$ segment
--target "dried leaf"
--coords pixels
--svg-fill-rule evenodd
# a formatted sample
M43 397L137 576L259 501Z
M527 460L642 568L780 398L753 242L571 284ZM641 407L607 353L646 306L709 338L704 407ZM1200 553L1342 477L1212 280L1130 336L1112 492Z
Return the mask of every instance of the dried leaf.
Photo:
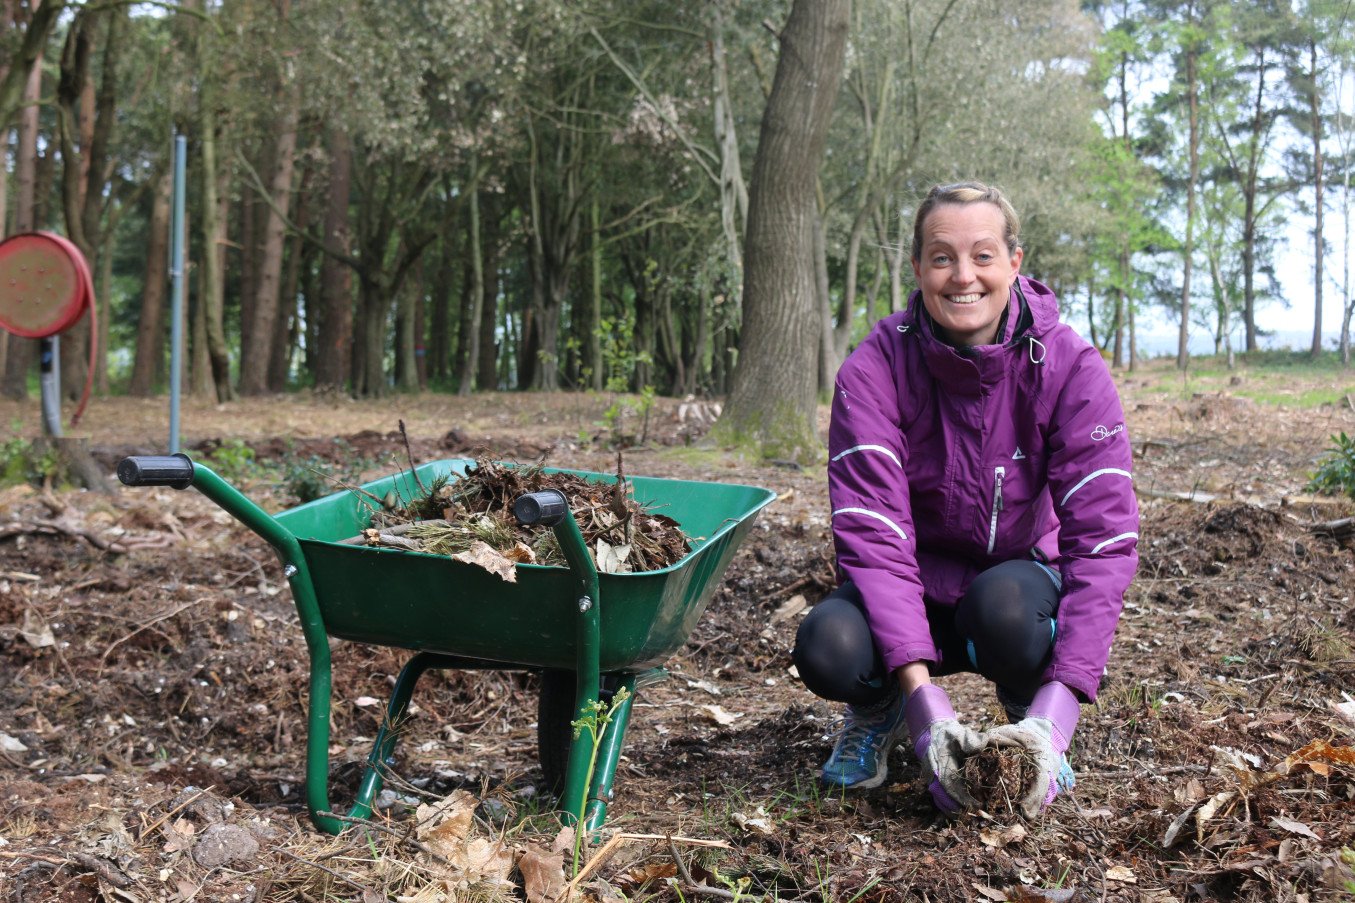
M521 563L534 564L536 561L536 554L532 549L520 541L516 541L513 547L504 553L505 557L516 563Z
M1300 822L1276 816L1271 819L1270 824L1273 827L1317 840L1323 839L1306 825Z
M0 750L7 752L23 752L28 750L28 747L16 738L4 732L0 732Z
M358 707L368 707L380 705L381 701L375 698L368 696L361 696L354 700L354 705Z
M1203 842L1206 824L1223 805L1234 799L1237 795L1235 791L1222 791L1203 804L1196 813L1197 842Z
M1105 875L1106 880L1133 884L1137 884L1137 878L1132 870L1125 866L1118 866L1113 866L1106 870Z
M769 836L776 834L776 829L771 823L764 807L758 807L753 816L740 812L736 812L731 815L731 819L743 830Z
M1022 824L1018 823L1008 827L1004 827L997 825L981 829L979 833L980 841L986 846L999 849L1008 844L1021 841L1027 836L1027 830Z
M987 898L1002 903L1007 900L1007 893L977 882L972 882L971 885L978 893Z
M731 713L725 710L721 706L714 704L704 704L697 707L709 714L712 719L722 726L729 726L735 723L739 718L743 717L743 713Z
M452 559L480 567L510 583L516 583L516 571L514 562L482 540L476 540L467 551L451 555Z
M465 790L456 790L442 800L435 803L419 805L416 810L417 829L416 837L441 855L445 855L437 846L445 844L455 846L464 842L469 835L475 809L478 804L476 797Z
M167 832L168 840L162 852L166 854L183 851L189 851L193 847L194 837L196 830L193 824L185 818L180 817L171 824Z
M1325 776L1331 773L1327 763L1350 766L1355 766L1355 747L1334 747L1324 740L1315 740L1291 754L1274 769L1277 774L1288 774L1293 768L1301 766L1306 767L1320 775Z
M602 573L627 573L631 571L627 559L633 547L629 544L612 546L603 539L599 537L596 542L596 551L595 556L598 570Z
M56 645L54 636L50 627L37 612L30 608L24 611L22 622L19 629L20 636L34 648L42 648Z
M794 616L806 608L808 602L803 594L796 594L777 608L770 618L770 624L777 624Z
M523 876L525 893L529 903L550 903L558 897L566 884L564 872L564 854L559 851L548 851L534 844L528 844L518 860L518 866Z
M678 873L675 863L669 861L645 863L629 870L613 879L613 883L622 891L632 895L646 884L652 881L676 877Z

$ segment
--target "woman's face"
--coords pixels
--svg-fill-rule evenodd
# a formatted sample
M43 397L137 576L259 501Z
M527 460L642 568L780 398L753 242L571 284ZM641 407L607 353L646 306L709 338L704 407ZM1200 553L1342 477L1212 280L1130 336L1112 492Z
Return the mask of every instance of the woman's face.
M953 344L970 346L994 344L1001 315L1008 304L1010 289L1018 274L1023 251L1009 252L1004 238L1005 221L999 206L986 202L966 204L941 204L932 209L923 222L923 240L919 255L911 262L925 307L944 339Z

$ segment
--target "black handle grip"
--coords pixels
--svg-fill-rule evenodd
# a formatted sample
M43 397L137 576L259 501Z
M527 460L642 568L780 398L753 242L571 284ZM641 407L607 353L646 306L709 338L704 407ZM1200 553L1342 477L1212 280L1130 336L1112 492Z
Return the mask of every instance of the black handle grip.
M123 484L130 486L167 486L177 489L184 489L191 485L194 469L193 463L187 455L180 453L167 456L133 456L122 459L117 465L116 472L119 479Z
M539 524L552 527L561 522L569 511L567 501L563 493L552 489L521 495L513 504L513 513L520 523L529 526Z

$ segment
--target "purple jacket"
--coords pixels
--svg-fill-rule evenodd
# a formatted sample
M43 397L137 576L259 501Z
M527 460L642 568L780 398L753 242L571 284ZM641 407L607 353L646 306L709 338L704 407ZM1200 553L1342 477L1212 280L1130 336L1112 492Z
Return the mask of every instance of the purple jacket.
M1028 558L1036 547L1061 571L1063 586L1055 647L1043 680L1059 680L1089 702L1095 699L1128 586L1137 567L1138 510L1131 479L1131 451L1121 405L1108 369L1096 350L1059 319L1053 291L1022 276L1013 292L1000 344L960 352L937 338L915 292L906 311L883 318L843 365L837 376L830 432L829 488L839 575L861 589L873 636L890 671L914 660L940 660L930 636L923 599L954 606L979 572L1005 560Z

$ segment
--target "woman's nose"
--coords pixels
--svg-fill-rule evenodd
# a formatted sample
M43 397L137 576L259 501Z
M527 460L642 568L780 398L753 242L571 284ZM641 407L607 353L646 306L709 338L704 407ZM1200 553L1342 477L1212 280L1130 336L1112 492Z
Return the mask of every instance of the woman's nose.
M959 284L967 284L972 280L973 270L971 263L963 259L957 259L952 268L951 275L952 280Z

